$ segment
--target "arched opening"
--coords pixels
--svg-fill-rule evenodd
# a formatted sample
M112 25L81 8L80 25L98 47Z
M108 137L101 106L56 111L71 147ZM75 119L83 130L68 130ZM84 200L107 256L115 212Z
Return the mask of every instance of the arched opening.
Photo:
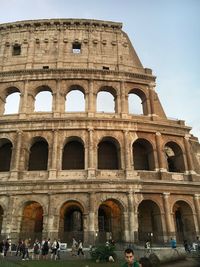
M120 151L119 144L114 139L110 138L103 138L103 139L98 145L98 169L109 169L116 170L120 169Z
M4 212L2 207L0 204L0 235L1 235L2 230L3 216Z
M103 243L107 240L112 239L118 242L122 241L123 235L122 214L122 208L120 204L116 201L112 199L110 199L105 201L99 206L98 213L98 242Z
M113 113L117 112L116 108L116 104L115 102L116 98L116 94L115 90L111 87L103 87L97 94L97 112L100 112Z
M50 88L46 86L42 86L38 88L38 92L35 98L35 106L34 111L37 112L51 112L52 110L52 92Z
M167 161L168 171L171 172L184 172L185 170L185 166L184 161L183 154L182 150L179 145L173 142L168 142L165 146L165 153Z
M47 170L48 162L48 144L46 140L42 138L36 138L34 144L31 146L30 151L28 169L30 171Z
M146 96L142 90L138 89L134 89L130 91L128 95L128 102L129 112L130 114L143 115L148 115L147 102L147 100Z
M12 143L7 139L3 138L1 139L0 140L0 172L5 172L10 171L10 167L12 154L12 147L13 149Z
M59 237L63 243L64 242L70 243L71 242L73 237L77 240L83 240L83 209L81 205L78 202L74 201L70 201L65 203L64 204L61 208L60 213L59 232Z
M79 169L84 169L84 147L81 141L72 139L68 141L64 147L63 151L62 160L62 170Z
M5 106L4 115L11 114L15 114L19 112L20 97L20 93L18 89L17 88L13 88L13 90L16 92L9 93L9 94L6 98ZM18 91L15 91L16 90Z
M133 161L134 169L137 170L154 170L155 168L155 164L153 152L153 148L150 142L144 139L138 139L133 143L132 147L133 155Z
M84 112L85 110L85 97L83 91L82 93L83 89L81 87L79 90L79 86L73 86L71 90L66 96L65 107L65 111L68 112Z
M21 225L20 238L24 239L29 238L31 238L31 240L35 240L37 237L40 241L42 237L43 225L43 209L41 205L37 202L33 201L30 201L25 204L23 211Z
M155 243L163 242L163 231L162 227L161 214L159 206L154 202L151 200L144 200L139 204L138 209L138 240L144 242L148 240Z
M183 242L185 239L190 242L195 240L196 234L194 222L193 213L191 207L184 201L178 201L174 204L173 208L174 220L176 234L176 238L177 242L179 242L183 243Z

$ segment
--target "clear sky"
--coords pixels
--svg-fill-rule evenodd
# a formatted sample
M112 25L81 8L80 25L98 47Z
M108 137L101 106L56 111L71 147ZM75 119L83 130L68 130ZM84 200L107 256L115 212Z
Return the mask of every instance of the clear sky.
M124 31L128 34L131 41L144 67L153 69L153 73L157 78L157 85L156 90L165 111L168 117L185 120L187 125L193 127L192 133L200 139L200 33L200 0L114 0L31 0L0 0L0 23L43 18L83 18L107 20L113 21L122 22Z

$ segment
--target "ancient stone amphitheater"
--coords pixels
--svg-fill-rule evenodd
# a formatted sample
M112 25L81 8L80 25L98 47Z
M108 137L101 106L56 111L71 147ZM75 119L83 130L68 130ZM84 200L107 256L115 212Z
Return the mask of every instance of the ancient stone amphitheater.
M169 242L170 237L175 237L179 243L185 238L192 241L200 232L200 146L197 138L190 134L191 128L185 125L184 121L167 118L155 89L155 77L151 70L143 67L126 33L122 31L122 24L115 22L79 19L48 19L0 24L0 231L2 238L9 237L15 242L18 238L59 238L64 242L70 242L73 236L83 239L85 244L104 241L110 237L118 242L143 242L148 239L155 243ZM46 95L43 101L44 109L36 105L43 93ZM16 110L9 112L8 103ZM51 108L45 111L46 105ZM69 101L74 97L76 101Z

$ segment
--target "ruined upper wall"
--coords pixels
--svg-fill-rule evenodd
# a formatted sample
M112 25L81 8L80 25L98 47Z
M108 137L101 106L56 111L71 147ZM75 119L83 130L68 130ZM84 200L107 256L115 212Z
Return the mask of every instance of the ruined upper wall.
M46 19L44 20L33 20L16 22L12 23L0 24L0 71L4 71L24 69L57 68L78 68L105 69L138 73L144 73L151 74L148 69L144 69L126 33L123 32L121 23L105 21L81 19ZM77 51L73 50L74 46Z

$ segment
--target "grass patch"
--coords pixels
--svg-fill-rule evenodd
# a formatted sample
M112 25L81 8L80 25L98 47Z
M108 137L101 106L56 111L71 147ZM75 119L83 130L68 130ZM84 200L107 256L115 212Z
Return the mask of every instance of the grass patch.
M36 261L32 260L28 261L9 261L0 259L0 267L98 267L106 267L110 266L111 267L115 267L120 266L120 263L119 262L109 263L110 262L102 263L97 263L90 260L84 260L86 259L78 260L62 260L58 261L42 260Z

